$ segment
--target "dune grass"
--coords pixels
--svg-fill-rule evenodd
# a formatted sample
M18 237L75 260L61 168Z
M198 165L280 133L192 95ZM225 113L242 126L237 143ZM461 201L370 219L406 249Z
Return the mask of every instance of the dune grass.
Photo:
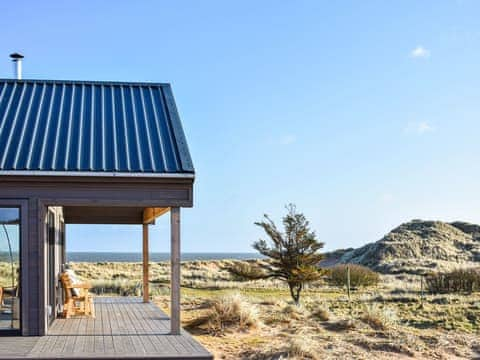
M345 289L319 282L310 286L302 294L302 304L299 308L291 302L288 290L282 283L271 281L237 281L225 269L232 261L198 261L182 263L182 322L192 334L219 358L234 359L268 359L281 358L314 359L321 353L323 358L340 358L347 352L352 359L372 358L385 359L413 356L442 359L475 357L480 350L480 293L464 294L422 294L420 278L415 275L382 275L377 286L359 288L353 292L349 301ZM71 265L80 275L94 284L99 293L111 291L121 294L136 294L141 288L141 265L133 263L77 263ZM151 263L151 279L154 302L168 313L169 309L169 263Z

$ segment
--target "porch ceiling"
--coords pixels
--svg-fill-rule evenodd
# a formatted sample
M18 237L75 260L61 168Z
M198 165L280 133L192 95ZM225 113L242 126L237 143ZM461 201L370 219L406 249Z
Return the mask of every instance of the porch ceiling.
M155 219L169 211L169 208L155 208L133 207L127 207L115 206L111 207L103 206L65 206L63 209L64 220L66 224L135 224L154 223Z

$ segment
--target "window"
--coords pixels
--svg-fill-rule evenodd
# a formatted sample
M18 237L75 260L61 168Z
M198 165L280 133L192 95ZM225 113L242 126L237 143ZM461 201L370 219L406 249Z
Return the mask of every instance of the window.
M16 207L0 207L0 331L5 330L20 330L20 233L20 209Z

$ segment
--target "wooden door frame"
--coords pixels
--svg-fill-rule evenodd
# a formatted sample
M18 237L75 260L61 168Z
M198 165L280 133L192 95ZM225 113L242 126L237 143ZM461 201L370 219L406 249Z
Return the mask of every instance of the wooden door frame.
M52 310L51 308L52 315L51 319L47 311L47 328L51 325L56 318L57 297L56 280L55 272L56 252L56 229L55 225L56 218L55 213L47 208L46 231L46 263L45 265L47 282L46 283L47 289L46 287L47 294L46 309L52 305ZM53 274L51 272L52 260L53 262ZM50 224L50 219L53 219L53 224ZM53 236L53 239L50 239L50 236ZM49 303L53 300L53 304ZM53 255L53 258L50 257ZM51 277L53 276L53 280Z
M12 330L0 330L0 336L15 336L22 335L28 332L28 262L28 258L29 254L28 247L28 202L26 199L6 198L0 198L0 207L17 207L20 211L20 229L19 236L20 234L19 249L19 273L20 283L18 284L20 287L20 328Z

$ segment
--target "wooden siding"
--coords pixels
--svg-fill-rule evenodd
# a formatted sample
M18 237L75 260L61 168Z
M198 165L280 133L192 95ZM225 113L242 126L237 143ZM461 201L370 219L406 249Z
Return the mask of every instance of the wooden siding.
M23 358L46 359L84 359L88 358L119 359L213 359L212 355L187 333L183 330L180 335L170 335L170 322L167 316L157 307L150 303L142 303L140 298L110 298L96 297L95 301L96 309L96 318L81 317L69 319L56 319L50 329L47 336L27 338L18 337L0 338L0 358L18 359Z
M29 247L29 256L28 261L24 261L22 266L27 268L28 287L22 288L22 301L27 298L29 303L26 314L27 314L28 328L23 330L24 335L41 335L44 333L45 321L44 317L45 311L45 294L44 290L45 278L45 256L44 252L45 224L45 210L40 208L40 201L36 198L30 198L28 211L29 213L29 230L28 243L24 245Z
M41 199L48 205L70 206L96 204L106 206L165 207L174 206L193 207L193 179L134 178L99 177L25 176L0 176L0 198L36 198Z
M143 224L143 217L144 207L120 207L84 206L66 206L64 209L65 222L68 224Z

